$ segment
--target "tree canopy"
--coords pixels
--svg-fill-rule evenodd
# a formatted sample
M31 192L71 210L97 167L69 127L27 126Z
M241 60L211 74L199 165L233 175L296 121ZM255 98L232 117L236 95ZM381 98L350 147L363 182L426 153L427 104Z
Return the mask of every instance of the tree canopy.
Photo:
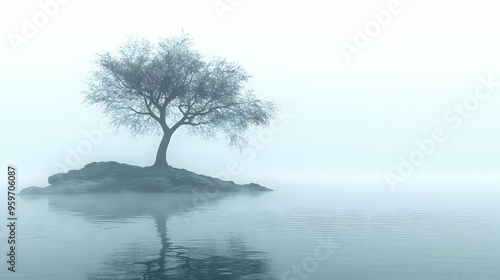
M143 135L155 133L163 136L153 165L158 167L167 165L166 152L173 133L182 126L189 128L189 132L210 138L224 133L232 146L242 147L246 144L245 133L250 127L268 125L276 111L276 105L272 102L260 99L245 85L251 76L239 65L222 58L215 58L208 61L193 47L193 43L188 35L183 34L172 38L163 39L154 45L145 39L140 40L132 39L120 47L116 53L106 52L98 55L97 64L98 70L92 72L88 82L89 89L85 93L85 102L101 106L115 127L125 127L134 135Z

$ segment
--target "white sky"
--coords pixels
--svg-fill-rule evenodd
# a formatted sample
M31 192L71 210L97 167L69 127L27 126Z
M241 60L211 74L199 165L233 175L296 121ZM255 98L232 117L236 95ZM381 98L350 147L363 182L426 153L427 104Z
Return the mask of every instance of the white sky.
M497 0L458 1L400 0L401 12L392 16L391 21L348 63L340 48L342 42L353 44L355 28L364 29L373 19L371 12L386 9L391 1L384 0L322 1L233 1L221 0L121 1L69 0L16 51L9 39L14 34L20 36L27 19L32 22L33 16L44 12L40 4L50 0L0 2L0 69L1 165L15 164L19 169L21 187L46 185L47 177L54 173L53 163L57 162L78 170L91 161L116 161L143 166L152 164L159 139L155 136L132 139L126 130L109 134L74 166L67 165L68 147L73 149L86 139L81 130L94 130L104 118L98 107L82 105L85 78L94 67L95 53L114 50L130 36L154 39L179 35L182 30L192 35L198 49L208 57L221 56L239 63L253 76L251 86L259 96L275 101L296 117L250 161L236 150L230 150L225 139L209 142L177 132L171 144L168 157L171 165L210 175L224 169L228 161L235 160L241 165L240 173L229 178L237 182L256 182L271 186L289 183L371 182L385 185L384 172L397 170L400 155L406 157L416 149L415 140L429 137L435 128L443 128L449 138L406 180L414 182L434 180L477 182L500 181L500 91L480 103L478 109L455 131L442 119L446 110L473 94L480 78L491 74L500 80L500 20ZM220 18L213 6L215 2L236 4Z

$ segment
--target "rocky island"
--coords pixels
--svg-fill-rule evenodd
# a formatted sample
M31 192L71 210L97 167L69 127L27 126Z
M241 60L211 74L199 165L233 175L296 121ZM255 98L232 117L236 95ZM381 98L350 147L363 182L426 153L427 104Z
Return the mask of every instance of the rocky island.
M60 173L50 176L48 179L49 186L45 187L30 187L23 189L19 194L24 195L53 194L107 193L120 193L124 192L139 193L183 193L202 192L234 192L257 191L270 191L272 190L254 183L239 185L231 181L223 181L219 179L197 174L184 169L180 169L169 166L164 168L146 167L141 167L115 162L94 162L86 165L81 170L71 170L66 173Z

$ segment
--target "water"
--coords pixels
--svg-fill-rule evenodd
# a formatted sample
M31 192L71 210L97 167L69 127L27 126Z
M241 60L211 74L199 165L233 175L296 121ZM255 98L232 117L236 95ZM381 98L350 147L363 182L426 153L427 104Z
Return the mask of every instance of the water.
M18 264L16 273L7 272L7 265L2 265L0 279L70 280L75 279L287 279L400 280L500 280L500 192L469 190L428 191L424 192L374 190L354 191L346 189L303 188L285 189L264 193L187 195L183 194L148 195L125 194L111 195L57 196L34 198L22 197L19 202ZM1 238L0 253L7 249L7 243ZM3 229L2 237L8 233Z

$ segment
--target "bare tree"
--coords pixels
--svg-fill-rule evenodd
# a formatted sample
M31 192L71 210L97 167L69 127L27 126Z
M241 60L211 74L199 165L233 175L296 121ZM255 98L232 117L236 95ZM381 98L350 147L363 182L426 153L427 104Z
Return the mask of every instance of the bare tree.
M99 104L111 119L114 127L127 127L134 136L155 133L163 136L159 146L153 167L168 167L166 154L172 135L182 126L188 127L190 132L200 134L206 137L214 137L221 133L226 135L231 145L242 147L246 144L244 133L252 126L268 125L276 110L275 104L258 98L245 86L250 76L239 65L220 58L205 61L203 56L192 47L192 41L187 34L168 39L164 39L154 46L147 40L130 40L118 49L116 55L108 52L99 55L97 60L98 70L92 73L88 81L89 90L85 92L85 101L89 104Z

